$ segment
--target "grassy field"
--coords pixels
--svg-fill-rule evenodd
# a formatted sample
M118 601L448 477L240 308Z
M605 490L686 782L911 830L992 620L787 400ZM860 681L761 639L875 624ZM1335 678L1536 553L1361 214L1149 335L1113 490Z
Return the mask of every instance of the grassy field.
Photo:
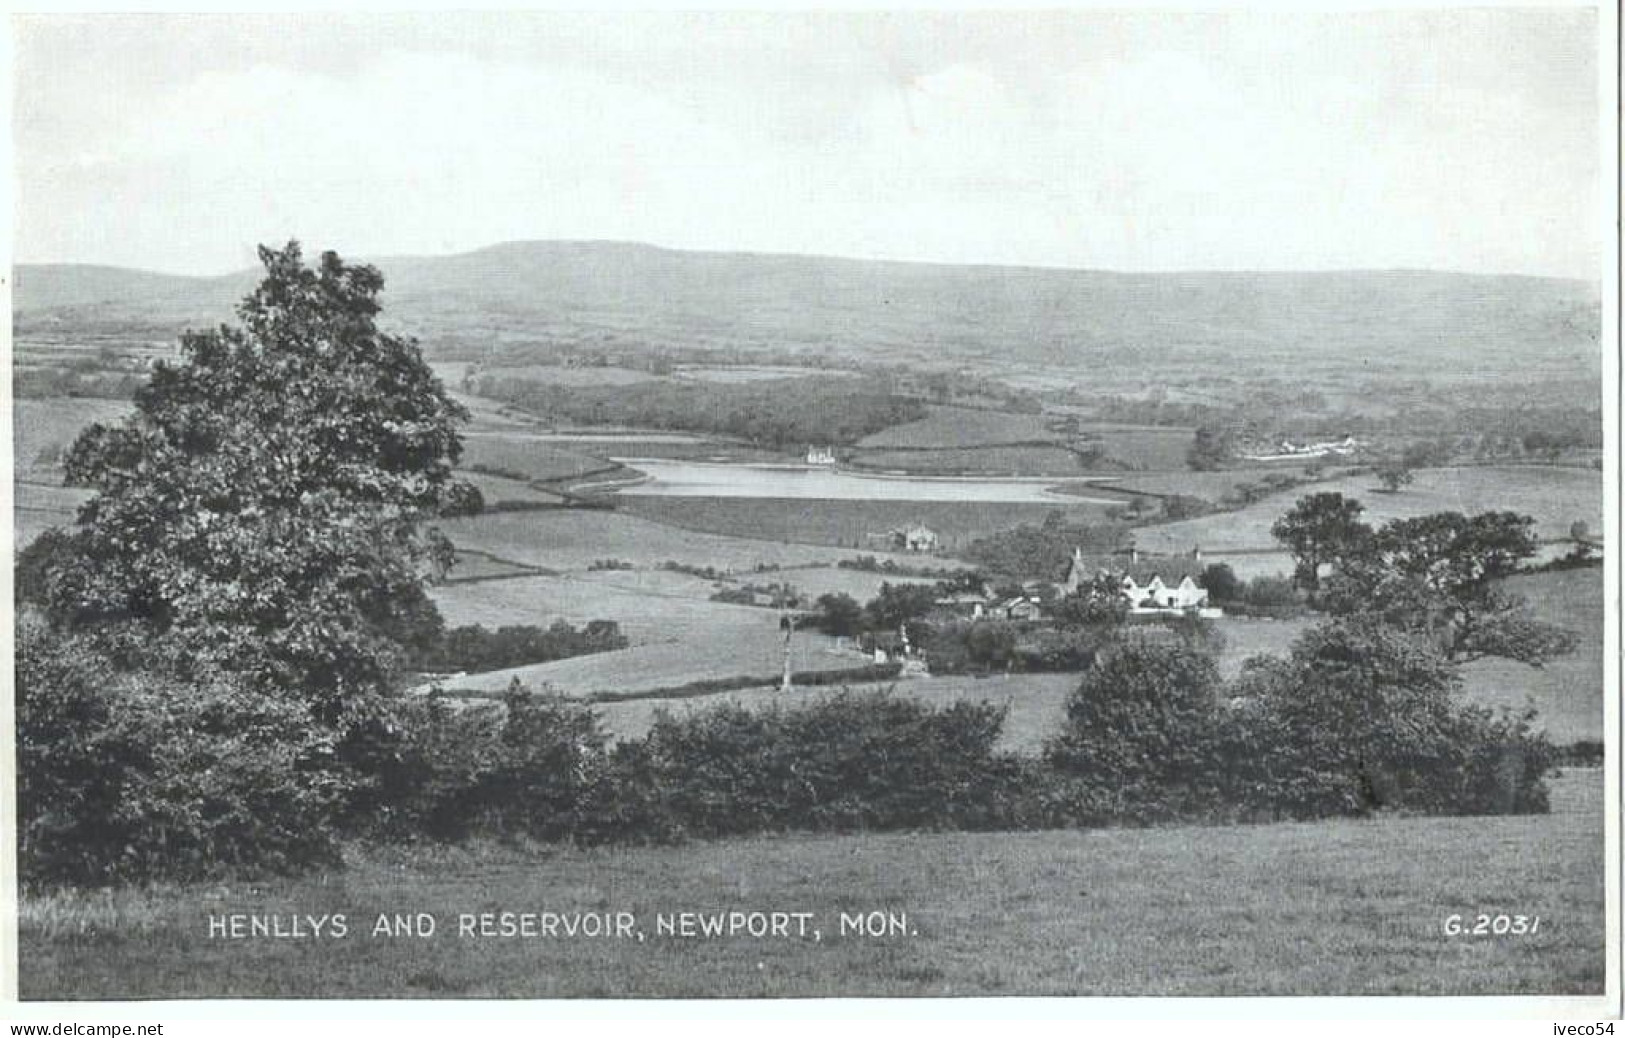
M1008 444L1026 444L1040 441L1061 442L1065 437L1049 428L1050 419L1042 415L1022 414L943 406L931 406L927 417L888 428L863 438L857 444L859 448L881 450L888 448L936 448L940 449Z
M774 618L770 612L754 607L708 602L713 587L708 583L682 574L617 572L596 580L577 574L545 575L466 585L437 585L430 593L449 626L480 624L491 627L526 624L546 626L560 619L578 625L594 619L616 620L636 645L678 639L699 645L710 631L753 626Z
M534 504L562 504L566 499L559 494L537 489L522 481L464 470L460 470L456 475L479 488L487 505L516 502Z
M546 687L568 696L585 696L597 693L623 694L673 688L695 682L753 677L772 684L782 670L783 638L776 611L733 606L743 612L733 623L707 625L702 637L672 637L615 651L472 675L448 683L449 690L477 692L501 692L515 677L535 690ZM849 649L838 649L835 640L812 631L801 631L795 636L791 664L794 672L839 671L865 666L869 659Z
M1486 706L1519 709L1531 703L1539 713L1539 724L1556 744L1566 744L1579 739L1603 739L1604 665L1602 569L1595 568L1517 576L1504 583L1506 591L1526 598L1535 616L1574 631L1581 636L1576 651L1537 668L1502 659L1485 659L1464 664L1461 669L1464 701ZM1315 618L1281 621L1228 617L1219 623L1227 642L1219 663L1222 674L1233 678L1246 658L1254 654L1283 655L1297 635L1315 622Z
M131 412L133 405L126 401L89 398L12 399L14 477L20 481L26 480L56 484L61 482L60 458L85 427L94 422L114 423Z
M681 365L674 370L673 377L684 380L732 384L800 377L819 376L843 376L858 377L858 372L812 367L801 367L777 365L741 365L719 366Z
M1108 486L1163 495L1190 495L1216 503L1242 483L1256 483L1268 476L1280 474L1302 477L1304 466L1284 463L1278 466L1203 472L1192 471L1133 474L1112 482ZM1296 492L1308 493L1308 488Z
M932 583L928 579L829 567L820 567L793 570L775 574L763 574L764 578L790 583L811 602L823 594L836 593L847 594L862 604L875 597L884 583L899 584Z
M1588 569L1525 575L1509 579L1504 589L1525 598L1536 616L1574 631L1581 636L1576 650L1537 669L1500 659L1481 660L1462 667L1468 695L1475 702L1518 709L1528 700L1534 704L1550 737L1557 743L1604 738L1603 709L1605 699L1603 569Z
M709 566L722 570L753 570L760 565L796 566L876 553L692 532L649 520L621 511L571 510L495 514L443 521L440 526L457 545L557 570L584 570L596 559L622 559L643 569L673 559L697 566ZM762 502L741 502L745 511ZM693 498L677 502L679 509Z
M662 377L643 370L609 366L570 367L551 365L525 365L508 367L495 367L484 370L478 378L499 381L523 380L564 386L614 386L661 380Z
M555 443L528 438L522 433L480 433L464 436L461 467L470 469L481 466L491 470L520 475L530 481L565 480L605 468L611 464L602 458Z
M713 534L850 548L865 545L865 536L920 522L939 534L944 552L950 553L972 540L1022 524L1040 524L1052 512L1063 512L1071 522L1097 523L1105 520L1107 506L1088 503L918 502L912 501L630 496L620 499L619 510L673 526Z
M1552 814L1526 817L1394 818L1271 825L971 834L792 835L654 849L588 850L495 847L352 850L347 869L255 884L204 885L24 899L20 906L19 992L28 1000L234 997L463 998L1080 995L1540 995L1601 993L1604 969L1604 870L1601 772L1575 769L1554 782ZM460 912L630 912L645 939L459 937ZM659 935L656 914L689 911L809 911L820 938L686 938ZM349 934L343 939L210 939L211 913L346 914ZM1445 917L1480 912L1540 915L1538 933L1521 937L1446 937ZM875 910L906 915L901 933L875 938L841 933L840 914ZM433 937L371 937L379 913L420 913L436 918Z
M850 685L856 691L894 690L896 694L942 707L957 701L988 702L1007 705L1008 711L999 746L1012 752L1037 753L1046 739L1056 732L1063 719L1066 696L1079 684L1078 674L1018 674L1007 676L931 676L874 684ZM725 692L683 699L649 699L596 705L607 731L619 739L645 735L657 710L665 709L678 716L726 702L754 708L778 702L799 702L830 693L828 688L796 688L787 695L771 688Z
M1085 424L1079 432L1098 444L1106 457L1140 470L1177 472L1188 470L1187 453L1193 442L1194 430L1188 428L1108 425L1092 426Z
M75 520L78 507L92 496L92 491L82 489L20 482L14 485L14 524L15 546L21 548L50 527L69 525Z
M1534 517L1538 537L1565 538L1574 520L1585 520L1594 530L1602 528L1603 484L1601 474L1580 469L1536 466L1505 466L1417 470L1414 483L1397 494L1380 493L1372 476L1347 477L1314 485L1313 492L1338 492L1358 499L1365 507L1365 521L1373 523L1443 511L1458 511L1470 514L1490 510L1509 510ZM1188 551L1195 544L1206 550L1267 549L1276 547L1269 531L1272 525L1309 487L1263 500L1244 509L1139 529L1134 538L1141 549L1158 552Z

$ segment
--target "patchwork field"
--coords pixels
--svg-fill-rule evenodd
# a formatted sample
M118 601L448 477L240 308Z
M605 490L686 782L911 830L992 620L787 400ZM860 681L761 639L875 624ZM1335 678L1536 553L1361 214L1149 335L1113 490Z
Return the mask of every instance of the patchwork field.
M1490 510L1509 510L1534 517L1540 538L1566 538L1573 521L1583 520L1594 530L1602 529L1603 485L1601 473L1573 468L1534 466L1435 468L1416 471L1415 483L1396 494L1381 493L1373 476L1347 477L1314 485L1313 492L1338 492L1358 499L1365 507L1365 521L1373 523L1443 511L1460 511L1470 514ZM1240 510L1138 529L1134 536L1139 548L1155 552L1174 553L1199 545L1205 550L1267 550L1277 547L1268 529L1308 488L1263 500Z
M596 619L616 620L635 645L680 640L698 646L715 630L772 626L776 632L777 616L770 610L707 601L714 587L708 583L682 574L617 572L597 580L577 574L540 575L469 584L444 584L430 590L448 626L480 624L490 627L517 625L547 626L560 619L577 626Z
M1504 660L1483 660L1464 665L1463 672L1468 694L1475 703L1518 709L1531 700L1553 742L1565 743L1580 739L1603 739L1604 731L1605 670L1603 569L1595 568L1517 576L1505 582L1506 591L1525 597L1536 616L1574 631L1581 636L1576 650L1537 669Z
M538 489L518 480L460 469L456 476L471 483L480 490L486 506L510 503L545 505L563 505L567 499L560 494Z
M19 912L19 984L24 999L283 998L468 998L1077 995L1599 995L1605 986L1603 784L1599 769L1576 769L1553 781L1552 814L1520 817L1385 818L1293 824L1005 833L794 835L648 849L355 848L347 868L293 879L23 899ZM458 937L458 912L631 912L647 940ZM810 911L822 938L688 939L656 933L656 913L734 910ZM331 940L209 940L208 916L226 913L347 914L350 936ZM1538 933L1518 938L1448 937L1442 929L1447 915L1478 912L1540 915ZM429 912L439 924L430 938L370 938L378 913ZM884 938L840 933L840 912L902 912L907 930Z
M21 548L47 529L71 524L76 518L78 507L93 495L90 490L20 482L14 485L14 525L15 547Z
M584 696L596 693L625 694L672 688L699 681L758 678L768 685L777 681L783 665L783 638L777 612L736 606L752 615L707 624L703 637L673 637L616 651L472 675L447 683L457 691L502 692L515 677L533 689L548 688L568 696ZM810 630L795 634L791 664L795 672L838 671L863 667L870 660L849 648L840 648L835 640Z
M584 570L596 559L621 559L644 569L669 559L723 570L754 570L761 566L790 566L825 563L870 552L697 533L650 521L621 510L566 510L492 514L444 521L438 525L459 546L488 552L496 556L559 570Z
M13 453L16 479L58 484L61 480L60 459L84 428L95 422L110 423L119 421L133 410L133 405L126 401L91 398L63 398L33 399L12 399Z
M933 583L927 579L828 567L789 570L772 574L763 574L762 578L791 584L811 602L821 595L835 593L846 594L862 604L875 597L884 584L908 584Z
M1063 437L1049 427L1049 419L1041 415L1016 414L957 407L931 406L927 417L881 430L858 441L858 448L881 450L889 448L947 448L1062 441Z
M1303 477L1304 467L1296 464L1284 463L1278 466L1202 472L1195 471L1130 474L1111 482L1108 486L1162 495L1188 495L1216 503L1242 484L1255 484L1269 476L1284 475ZM1321 489L1317 486L1294 491L1299 494Z
M532 481L566 480L610 467L611 463L601 458L555 443L538 440L518 432L512 433L472 433L464 436L461 467L471 470L478 466L497 472L519 476Z
M1079 432L1098 445L1106 457L1140 470L1177 472L1188 469L1187 454L1194 438L1194 429L1156 426L1093 426L1085 424Z
M1008 711L999 746L1011 752L1037 753L1045 740L1056 732L1063 719L1066 696L1078 685L1078 674L1018 674L985 677L961 676L931 676L873 684L850 685L856 691L891 689L898 695L943 707L957 701L990 702L1008 706ZM761 709L776 703L793 704L830 693L828 688L797 688L786 694L772 687L728 692L683 699L650 699L605 703L596 706L607 731L618 738L635 738L647 733L657 711L666 710L676 717L725 702Z
M831 376L857 377L858 373L845 370L777 365L748 365L722 366L680 365L673 371L673 377L684 380L731 384L814 376L824 377Z
M608 386L627 385L650 381L662 381L662 377L643 370L609 366L570 367L551 365L524 365L508 367L494 367L483 370L478 378L501 382L523 380L565 386Z
M672 526L711 534L861 549L868 536L919 522L939 534L943 551L949 554L972 540L1022 524L1040 524L1050 513L1063 512L1072 523L1104 523L1110 505L1062 502L1052 504L1022 502L841 500L821 499L629 496L619 499L617 510Z

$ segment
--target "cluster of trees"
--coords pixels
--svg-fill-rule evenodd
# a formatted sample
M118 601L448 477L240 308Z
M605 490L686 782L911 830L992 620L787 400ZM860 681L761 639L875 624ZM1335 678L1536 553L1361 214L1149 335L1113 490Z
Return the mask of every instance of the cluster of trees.
M1210 656L1181 645L1123 645L1100 658L1068 701L1064 730L1045 745L1045 763L1073 786L1066 795L1075 812L1105 820L1196 817L1253 819L1312 818L1396 809L1435 813L1514 813L1546 810L1544 775L1553 761L1552 748L1527 717L1462 705L1456 668L1436 652L1393 627L1364 617L1335 620L1302 635L1285 658L1258 657L1233 683L1222 682Z
M18 754L25 874L86 880L140 874L158 861L290 863L353 813L400 751L399 692L410 672L412 647L430 643L440 622L424 586L451 563L453 549L432 523L439 515L478 508L478 492L451 474L462 448L456 425L468 416L444 391L413 342L377 330L381 275L328 253L310 267L294 242L281 250L261 249L266 278L238 307L239 323L182 336L180 362L158 365L122 423L88 427L64 458L68 481L96 491L72 527L38 538L19 558ZM156 827L138 839L117 840L144 819Z
M1068 521L1062 511L1048 513L1040 525L1026 524L973 540L959 552L960 556L986 572L1006 574L1017 580L1055 580L1064 571L1075 548L1082 548L1087 552L1109 552L1123 546L1125 527L1117 524L1081 524Z
M1209 592L1210 600L1228 613L1279 618L1300 615L1308 609L1290 578L1264 574L1245 581L1239 578L1228 564L1220 562L1206 565L1196 581Z
M925 405L919 401L900 397L868 381L836 376L813 376L741 383L653 381L620 386L562 386L522 379L482 380L480 393L542 414L584 424L629 425L733 437L759 447L802 449L808 444L848 444L887 427L925 417Z
M432 673L493 671L626 648L629 642L614 620L592 620L579 629L562 619L545 628L529 625L504 626L493 631L480 625L470 625L435 631L413 647L411 664L415 670Z
M1503 580L1519 570L1538 550L1531 517L1496 510L1469 516L1453 511L1390 521L1375 529L1361 519L1364 509L1358 501L1331 491L1305 496L1273 525L1272 532L1294 554L1296 581L1318 608L1337 615L1374 617L1398 629L1428 639L1450 660L1464 661L1495 655L1537 665L1573 649L1574 634L1532 618L1523 600L1504 591Z
M820 596L811 623L828 634L850 636L897 632L905 627L911 645L926 653L932 674L1079 671L1086 669L1103 647L1128 638L1163 636L1215 653L1222 647L1222 637L1211 622L1194 617L1157 616L1132 625L1128 604L1114 578L1104 574L1063 596L1048 587L1041 596L1042 621L1014 621L991 616L968 618L938 604L944 599L967 593L986 595L988 587L975 573L932 584L883 584L878 595L863 605L842 592ZM1018 585L993 587L994 599L1009 599L1025 594Z

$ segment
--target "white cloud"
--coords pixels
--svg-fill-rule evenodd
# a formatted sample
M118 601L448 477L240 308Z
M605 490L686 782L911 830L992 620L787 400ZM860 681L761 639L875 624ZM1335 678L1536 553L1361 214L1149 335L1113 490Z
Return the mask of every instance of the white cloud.
M246 263L254 243L294 235L353 254L450 251L516 238L629 238L682 246L1147 269L1416 266L1588 275L1600 261L1594 68L1595 26L1571 13L1481 12L1294 18L1062 15L834 17L690 16L674 19L255 23L256 33L234 38L231 22L130 22L78 25L73 33L19 35L19 259L90 260L206 272ZM199 32L213 42L215 58L195 52ZM273 30L306 32L297 47Z

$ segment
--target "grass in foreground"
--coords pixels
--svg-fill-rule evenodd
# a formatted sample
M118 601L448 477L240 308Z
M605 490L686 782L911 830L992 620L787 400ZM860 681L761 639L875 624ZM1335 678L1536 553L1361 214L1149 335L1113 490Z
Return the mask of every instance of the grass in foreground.
M1400 818L1259 826L973 834L900 834L764 838L672 848L619 850L431 849L358 853L348 871L250 886L200 886L22 900L19 985L26 999L251 997L440 998L1079 995L1575 994L1600 992L1604 981L1602 775L1595 769L1574 771L1555 782L1552 815L1502 818ZM457 937L456 915L485 912L632 912L648 939ZM655 913L687 910L811 912L824 938L685 938L655 935ZM228 912L348 914L349 935L343 939L210 939L208 916ZM1540 915L1539 931L1524 937L1445 937L1445 917L1479 912ZM905 933L879 937L840 936L840 913L873 910L906 915ZM369 937L377 913L421 913L438 918L433 937Z

